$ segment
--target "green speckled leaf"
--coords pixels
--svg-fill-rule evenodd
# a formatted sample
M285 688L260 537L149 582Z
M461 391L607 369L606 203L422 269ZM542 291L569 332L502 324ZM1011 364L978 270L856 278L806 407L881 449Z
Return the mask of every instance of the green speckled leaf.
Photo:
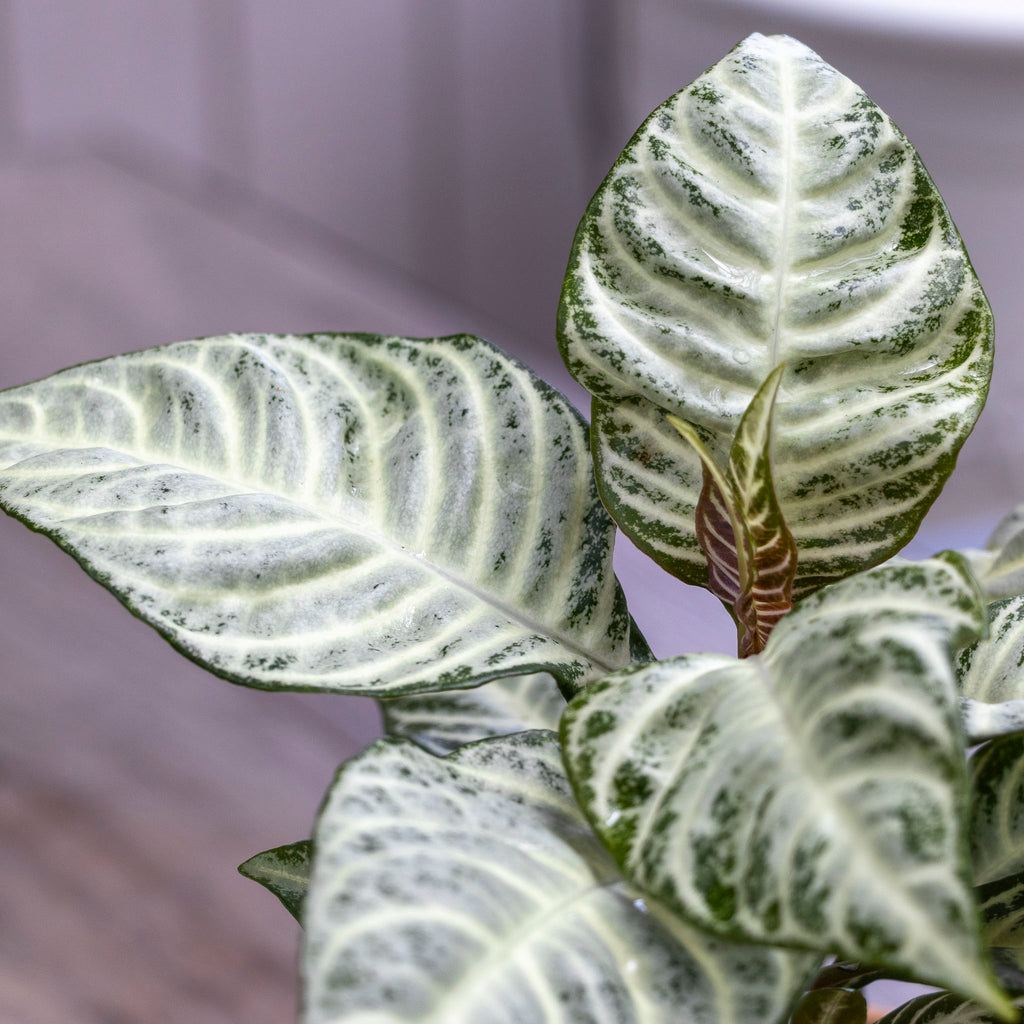
M938 992L923 995L911 1000L882 1017L877 1024L995 1024L999 1019L976 1005L948 993Z
M308 890L313 854L311 840L304 840L296 843L274 848L255 855L237 868L241 874L262 885L275 895L294 918L301 923L302 908Z
M1016 1020L1016 1014L1007 1013L1001 1017L993 1014L970 1002L950 993L938 992L919 996L881 1018L877 1024L996 1024L1000 1021ZM1024 1006L1024 999L1015 999L1013 1005L1018 1011Z
M989 738L1024 731L1024 595L993 602L988 607L989 635L959 653L957 661L958 682L965 733L972 744Z
M948 212L911 145L884 113L853 84L795 39L752 35L696 81L655 110L634 136L593 198L579 227L567 271L559 314L559 343L570 372L594 395L595 457L602 497L615 518L639 546L681 579L704 585L708 574L695 532L694 515L702 480L700 460L665 421L666 412L693 424L721 466L752 396L774 367L787 364L775 408L772 467L779 504L800 552L795 597L889 557L910 538L944 482L983 404L991 372L993 318Z
M471 744L441 759L404 740L384 739L342 768L322 810L315 836L317 856L306 912L304 1024L625 1024L774 1024L783 1020L819 958L789 951L731 945L679 923L625 883L580 814L565 778L555 734L536 732Z
M976 751L970 761L971 802L970 823L971 861L980 904L985 921L986 940L990 946L1024 950L1024 780L1024 736L1014 735L994 740Z
M985 622L976 584L959 555L947 554L924 562L882 567L847 579L807 598L777 625L763 653L741 661L720 655L696 654L619 672L592 684L571 702L562 721L563 747L573 786L588 818L625 872L641 889L723 937L785 944L826 952L953 989L1000 1007L1001 999L982 956L961 822L968 787L949 649L978 635Z
M970 831L974 877L977 884L983 884L1024 871L1024 774L1024 736L1009 736L987 743L976 751L970 760L971 810Z
M614 530L595 493L586 426L561 396L490 344L470 336L425 340L356 335L279 336L241 335L186 342L76 367L36 383L0 392L0 507L53 538L130 608L190 657L219 675L248 685L386 695L467 686L502 676L549 670L566 687L630 662L630 621L610 567Z
M467 743L485 738L538 729L557 730L566 702L551 676L543 672L530 675L493 681L477 688L381 700L386 732L390 735L408 737L434 753L446 754Z

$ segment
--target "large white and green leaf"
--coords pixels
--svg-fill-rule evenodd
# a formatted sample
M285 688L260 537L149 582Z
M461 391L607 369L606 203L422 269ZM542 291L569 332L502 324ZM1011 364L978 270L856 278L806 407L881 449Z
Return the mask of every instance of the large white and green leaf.
M316 859L305 914L305 1024L435 1022L447 1024L679 1024L772 1024L783 1019L819 957L772 948L733 945L686 926L625 883L577 808L563 771L556 734L536 732L471 744L442 759L405 740L384 739L342 768L325 802L316 830Z
M997 1008L1005 1005L984 962L962 828L967 782L950 649L978 635L985 623L980 593L962 558L948 554L925 562L887 566L863 573L809 597L777 625L763 653L743 660L708 654L686 656L621 672L593 683L571 702L562 721L563 746L572 784L588 818L630 880L683 915L726 937L820 950L964 993Z
M585 424L563 398L518 362L477 338L407 339L359 335L276 336L238 335L182 343L91 363L0 393L0 507L53 538L128 606L191 658L230 680L261 687L313 689L382 695L474 685L490 678L548 670L566 686L629 663L630 623L611 566L614 527L596 498Z
M593 198L579 226L567 271L559 314L559 342L570 372L594 395L595 457L602 497L617 521L637 544L678 577L704 586L708 573L693 522L702 482L701 461L665 420L668 413L690 422L720 465L724 465L744 411L760 385L777 366L787 364L775 407L771 469L779 504L800 553L795 596L886 559L910 538L948 475L984 401L991 372L993 318L943 200L904 135L860 89L806 47L790 38L752 35L694 83L658 107L636 133Z
M538 729L556 731L566 702L551 676L544 672L497 680L476 688L423 694L381 700L385 730L389 735L407 737L436 754L446 754L467 743L487 738Z
M965 732L969 741L974 744L993 737L1024 731L1024 596L1017 596L994 602L988 606L989 635L959 652L957 663L958 681Z

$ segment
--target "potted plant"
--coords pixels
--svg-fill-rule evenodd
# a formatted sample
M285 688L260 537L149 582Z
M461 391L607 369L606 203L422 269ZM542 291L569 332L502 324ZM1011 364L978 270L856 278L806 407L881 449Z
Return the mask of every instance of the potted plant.
M1024 995L1021 950L1024 580L1022 515L1007 518L986 548L911 562L898 557L948 476L986 398L992 359L992 315L949 214L908 140L861 90L798 41L754 35L650 115L625 148L585 211L572 248L558 315L558 340L569 370L593 396L591 424L522 364L479 338L236 335L181 343L90 363L0 393L0 507L51 538L181 652L223 678L258 688L357 693L381 700L389 735L338 769L310 838L254 856L241 869L276 893L303 924L304 1022L356 1022L863 1022L865 983L884 976L940 986L887 1016L889 1023L1014 1020ZM737 657L699 653L657 661L630 615L610 565L616 526L680 581L710 589L737 623Z

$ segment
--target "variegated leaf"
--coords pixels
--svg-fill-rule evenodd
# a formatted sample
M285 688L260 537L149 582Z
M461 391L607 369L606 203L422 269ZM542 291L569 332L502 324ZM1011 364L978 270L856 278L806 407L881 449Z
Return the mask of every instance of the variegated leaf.
M1005 1006L983 959L960 822L967 782L949 650L984 629L984 611L976 584L959 555L949 553L929 561L876 568L812 595L779 623L762 654L740 661L719 655L690 655L618 673L593 683L571 703L562 721L563 747L574 789L590 821L629 878L681 914L726 937L818 949L956 990L995 1007Z
M971 811L970 828L972 863L976 883L980 885L1011 875L1024 872L1024 780L1024 736L1008 736L986 744L975 752L970 760Z
M934 992L918 996L882 1017L877 1024L996 1024L1000 1021L1015 1021L1024 1005L1024 998L1013 999L1012 1008L1001 1015L996 1015L961 997L945 992Z
M978 887L976 894L984 922L985 941L992 947L1013 949L1024 952L1024 873L998 879Z
M991 602L1024 594L1024 505L1017 508L1000 522L990 537L984 550L963 552L968 558L984 592Z
M507 735L534 729L556 730L566 703L551 676L543 672L530 675L493 681L477 688L381 700L386 732L391 735L407 737L436 754L446 754L467 743L489 737Z
M686 89L657 108L634 136L591 201L576 235L559 310L559 342L570 372L595 396L593 418L599 487L612 515L641 548L682 579L704 585L708 574L693 522L702 482L701 460L666 424L666 412L692 423L722 466L753 393L776 366L787 364L775 410L772 473L779 504L800 553L795 596L884 560L908 541L947 477L983 403L991 373L992 316L949 214L911 145L887 116L850 81L794 39L753 35Z
M237 868L241 874L259 883L275 895L294 918L301 923L302 908L308 891L313 853L311 840L304 840L296 843L274 848L255 855Z
M702 463L703 485L696 509L695 533L708 562L708 589L717 597L731 607L739 628L739 651L741 658L761 651L777 621L792 608L792 588L797 566L797 551L776 500L770 469L770 451L772 411L783 368L775 369L758 390L744 414L731 450L727 470L723 476L692 426L670 415L670 422L695 451Z
M993 737L1024 731L1024 595L995 602L988 606L989 635L958 653L957 670L964 729L970 743L977 743Z
M536 732L471 744L441 759L404 740L383 740L343 767L324 804L316 831L316 861L305 917L305 1024L423 1024L611 1024L771 1024L782 1021L819 958L767 947L736 946L707 936L679 922L625 883L578 811L565 778L554 733Z
M630 622L610 567L614 529L594 491L586 426L565 400L516 361L477 338L406 339L359 335L276 336L238 335L188 342L91 363L0 394L0 507L48 535L185 654L221 676L250 685L385 695L474 685L491 678L549 670L566 686L629 663Z
M979 887L979 901L986 924L986 938L990 946L1024 949L1024 798L1024 736L1014 734L988 743L975 752L970 761L971 799L970 835L972 864L975 880Z

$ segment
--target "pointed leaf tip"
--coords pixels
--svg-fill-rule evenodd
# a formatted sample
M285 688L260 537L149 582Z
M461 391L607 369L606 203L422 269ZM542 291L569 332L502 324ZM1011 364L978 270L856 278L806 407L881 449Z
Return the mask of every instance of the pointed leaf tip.
M312 840L303 840L292 844L285 845L258 853L238 866L239 873L263 886L276 896L292 916L301 924L303 906L309 886L313 855Z

